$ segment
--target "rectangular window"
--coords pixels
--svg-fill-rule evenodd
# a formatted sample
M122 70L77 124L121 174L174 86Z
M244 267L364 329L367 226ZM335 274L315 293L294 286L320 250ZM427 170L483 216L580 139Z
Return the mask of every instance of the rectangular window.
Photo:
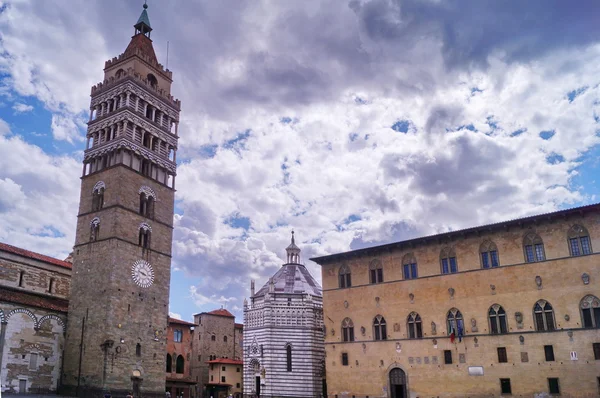
M536 260L539 261L543 261L545 260L543 244L535 244Z
M444 363L447 364L452 364L452 351L450 350L444 350Z
M382 283L383 281L383 270L382 268L378 268L377 271L377 281L378 283Z
M213 375L210 376L210 380L212 383L213 379Z
M501 390L501 394L512 394L510 379L508 378L501 378L500 381Z
M590 244L589 237L585 236L580 238L580 241L583 254L591 254L591 249Z
M457 265L456 258L454 257L452 257L448 260L450 260L450 272L452 273L456 273L457 271Z
M482 254L481 252L482 262L482 267L485 269L490 268L488 252L483 252Z
M346 286L344 286L348 288L352 286L351 281L351 274L349 273L347 274L346 275Z
M549 393L552 394L560 394L559 383L559 379L557 378L548 378Z
M505 347L499 347L497 348L498 358L498 362L501 363L506 363L508 362L507 357L507 352Z
M526 245L525 248L526 258L526 262L533 262L536 260L534 259L533 246L531 245Z
M594 356L595 360L600 360L600 343L593 343L593 348Z
M238 366L236 369L236 372L240 373L240 369Z
M38 354L36 353L31 353L30 356L29 370L37 370L37 366Z
M491 334L498 334L498 331L497 318L495 315L494 317L490 317L490 330Z
M182 340L182 330L174 330L174 342L181 342Z
M577 256L581 255L579 248L579 239L577 238L571 238L570 240L569 238L570 247L572 256Z
M370 270L371 281L372 285L373 283L377 283L376 278L376 270L372 269L374 270Z
M499 265L498 256L497 251L493 250L495 251L490 251L491 262L491 266L494 267L498 267Z
M349 328L348 327L349 333L349 341L354 341L354 336L353 329L354 331L353 327Z
M546 318L546 322L547 328L548 331L552 331L555 330L554 325L554 319L553 312L546 312L545 314Z
M555 359L552 345L544 345L545 359L547 361L555 361Z
M201 362L201 355L198 355L198 362Z
M342 353L342 365L344 366L348 366L349 361L348 360L348 354L346 353Z
M410 277L409 264L404 264L403 267L403 277L405 280L410 279L411 279Z
M49 283L48 289L48 293L53 293L54 283L54 278L50 278Z
M18 286L21 287L23 287L24 277L24 271L20 271L19 276Z
M412 263L410 264L411 268L412 278L415 279L418 277L417 270L417 265L416 263Z
M417 265L416 263L413 263L409 264L404 264L403 267L403 276L405 280L409 279L413 279L417 278Z
M236 383L236 388L240 388L240 383Z
M222 366L222 371L226 371L226 367L224 366Z
M226 377L225 376L221 376L221 382L224 383L226 382Z
M442 259L442 273L444 274L448 274L449 272L448 260L449 259L446 258Z
M583 327L589 328L593 327L591 311L589 308L588 308L580 310L582 311L583 319Z

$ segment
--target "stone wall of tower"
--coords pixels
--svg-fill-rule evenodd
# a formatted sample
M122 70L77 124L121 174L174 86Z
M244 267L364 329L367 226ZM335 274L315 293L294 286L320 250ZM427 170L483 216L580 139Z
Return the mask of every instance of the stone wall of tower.
M171 73L156 62L151 40L145 34L152 29L147 25L142 29L135 28L140 32L133 37L125 53L105 63L104 81L93 87L87 136L76 238L73 257L73 272L62 380L64 393L85 397L101 397L109 390L114 398L123 397L132 390L136 396L165 397L165 355L168 312L174 203L175 152L178 138L172 128L179 120L180 102L170 95ZM147 262L152 268L154 279L149 285L138 284L132 276L134 263ZM145 213L140 210L141 196L153 198L153 212ZM142 244L139 230L149 231L149 245ZM102 186L103 200L94 199L94 193ZM94 204L102 203L99 210Z

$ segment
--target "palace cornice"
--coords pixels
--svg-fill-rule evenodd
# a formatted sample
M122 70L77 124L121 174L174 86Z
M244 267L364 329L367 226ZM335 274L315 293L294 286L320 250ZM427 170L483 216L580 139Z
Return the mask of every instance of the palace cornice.
M84 152L84 163L96 157L105 155L118 149L127 149L136 154L141 156L167 170L176 176L176 165L175 163L136 143L130 141L130 138L124 136L119 137L119 138L89 149Z
M140 84L138 80L130 76L126 76L113 85L104 90L100 89L95 90L92 96L90 107L98 106L102 103L112 99L116 96L129 92L136 95L153 106L164 112L175 121L178 121L180 110L172 104L169 103L159 96ZM160 103L161 107L156 103Z
M402 241L383 245L340 253L311 258L309 259L320 265L324 265L331 263L344 261L356 258L376 256L396 251L411 250L419 246L430 244L440 244L467 238L471 236L479 236L493 232L502 231L507 231L511 228L517 227L523 229L543 223L559 220L563 220L571 216L575 215L583 217L586 213L596 212L600 211L600 203L590 205L516 219L459 230Z
M172 134L162 127L157 128L158 125L140 116L133 111L131 107L123 107L100 119L95 120L88 125L88 129L86 137L89 137L100 130L108 128L118 123L126 120L160 138L161 140L166 142L175 149L177 149L178 137Z

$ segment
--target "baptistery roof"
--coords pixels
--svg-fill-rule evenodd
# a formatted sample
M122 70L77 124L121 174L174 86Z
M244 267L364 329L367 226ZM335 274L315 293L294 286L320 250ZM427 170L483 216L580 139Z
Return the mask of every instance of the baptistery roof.
M270 293L305 294L307 293L313 296L322 297L322 289L303 264L286 264L281 267L269 281L256 293L254 297L263 296L268 292ZM271 282L274 287L272 291L269 291Z

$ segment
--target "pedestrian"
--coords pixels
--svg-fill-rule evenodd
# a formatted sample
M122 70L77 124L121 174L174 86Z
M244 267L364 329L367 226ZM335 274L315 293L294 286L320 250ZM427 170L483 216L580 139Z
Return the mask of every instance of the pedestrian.
M132 393L130 391L126 397L127 398L134 398Z
M112 396L110 392L106 392L104 395L104 398L112 398Z

